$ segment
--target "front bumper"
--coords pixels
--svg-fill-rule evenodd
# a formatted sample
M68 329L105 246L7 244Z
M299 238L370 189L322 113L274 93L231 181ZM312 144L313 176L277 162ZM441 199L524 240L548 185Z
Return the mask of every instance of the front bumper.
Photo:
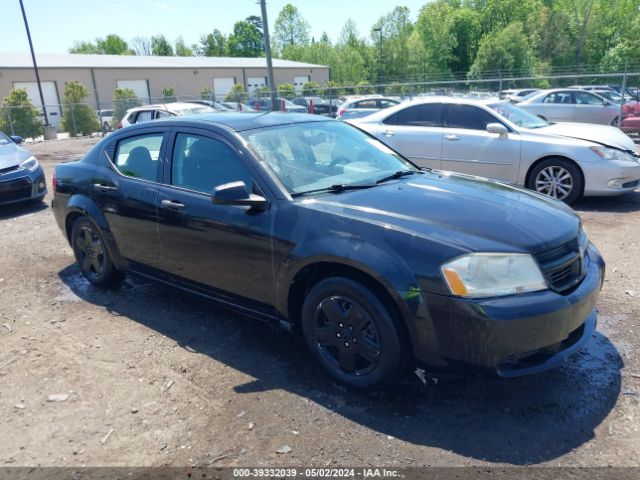
M424 294L424 302L418 308L414 326L414 352L419 363L427 367L449 370L490 370L504 377L513 377L540 372L557 366L582 347L589 340L596 326L596 313L595 306L604 277L604 262L594 246L590 245L585 256L587 272L581 283L568 294L559 294L551 290L489 299L468 299L432 294Z
M33 201L43 199L47 192L46 183L43 168L39 166L33 171L18 170L0 176L0 205L4 205L33 200Z
M602 160L589 165L583 164L583 168L585 179L584 194L587 196L606 196L622 194L637 189L640 185L640 162L632 163L634 162Z

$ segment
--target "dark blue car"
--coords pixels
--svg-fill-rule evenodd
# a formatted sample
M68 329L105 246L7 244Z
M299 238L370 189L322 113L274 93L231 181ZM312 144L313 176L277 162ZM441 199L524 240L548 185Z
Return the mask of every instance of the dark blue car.
M18 145L22 142L22 138L17 136L9 137L0 132L0 205L29 201L36 202L41 202L47 192L44 173L36 158L29 152Z
M558 365L587 342L596 327L596 303L604 276L604 263L595 246L589 242L577 215L562 202L525 190L464 175L420 169L376 139L348 124L317 116L280 113L207 115L170 119L128 127L103 139L80 161L57 165L53 211L61 230L70 243L83 275L96 286L113 287L127 273L153 279L209 298L254 317L271 320L301 334L315 357L335 379L355 388L370 389L388 385L416 365L434 370L483 371L510 377L540 372Z

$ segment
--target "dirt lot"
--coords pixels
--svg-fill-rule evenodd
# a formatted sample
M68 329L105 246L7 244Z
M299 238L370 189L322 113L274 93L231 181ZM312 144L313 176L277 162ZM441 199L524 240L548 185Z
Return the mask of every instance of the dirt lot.
M591 343L565 366L535 377L511 380L427 376L426 386L414 379L383 395L361 397L334 385L312 361L301 342L286 333L219 308L206 301L155 284L128 279L120 292L103 292L89 286L76 269L70 249L54 221L47 204L40 207L0 207L0 466L156 466L160 465L277 466L446 466L487 465L640 466L640 335L640 191L620 198L586 200L576 205L589 234L608 262L607 278L599 305L601 322ZM85 139L39 143L29 147L45 166L49 184L54 163L78 157L96 140ZM276 453L283 446L291 447L290 453Z

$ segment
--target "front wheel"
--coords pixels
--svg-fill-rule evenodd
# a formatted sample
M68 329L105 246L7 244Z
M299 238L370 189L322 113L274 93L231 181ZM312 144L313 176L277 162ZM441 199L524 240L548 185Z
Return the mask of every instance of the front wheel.
M398 319L394 319L391 312L373 292L358 282L344 277L332 277L321 281L312 288L305 300L302 311L302 328L305 339L314 356L333 378L350 387L365 391L382 388L397 380L404 372L409 350Z
M584 181L580 170L573 162L559 158L552 158L539 163L531 172L527 187L538 192L562 201L569 204L575 201L582 193L584 185Z
M80 217L73 224L71 236L71 242L75 257L82 273L88 281L97 286L103 288L109 288L118 285L124 276L120 271L115 268L102 236L100 232L88 218L84 217Z

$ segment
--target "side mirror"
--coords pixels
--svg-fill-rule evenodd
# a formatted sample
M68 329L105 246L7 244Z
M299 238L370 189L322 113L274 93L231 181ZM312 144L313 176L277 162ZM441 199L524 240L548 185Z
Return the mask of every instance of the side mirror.
M498 134L502 137L502 136L506 136L508 134L508 130L503 124L499 123L495 122L497 123L491 123L487 124L486 129L487 132L491 133Z
M221 205L246 206L260 210L266 210L270 203L263 197L249 192L245 183L241 181L237 181L221 185L214 188L211 199L214 204Z
M15 143L16 144L22 144L24 140L23 137L14 135L10 137L11 141Z

